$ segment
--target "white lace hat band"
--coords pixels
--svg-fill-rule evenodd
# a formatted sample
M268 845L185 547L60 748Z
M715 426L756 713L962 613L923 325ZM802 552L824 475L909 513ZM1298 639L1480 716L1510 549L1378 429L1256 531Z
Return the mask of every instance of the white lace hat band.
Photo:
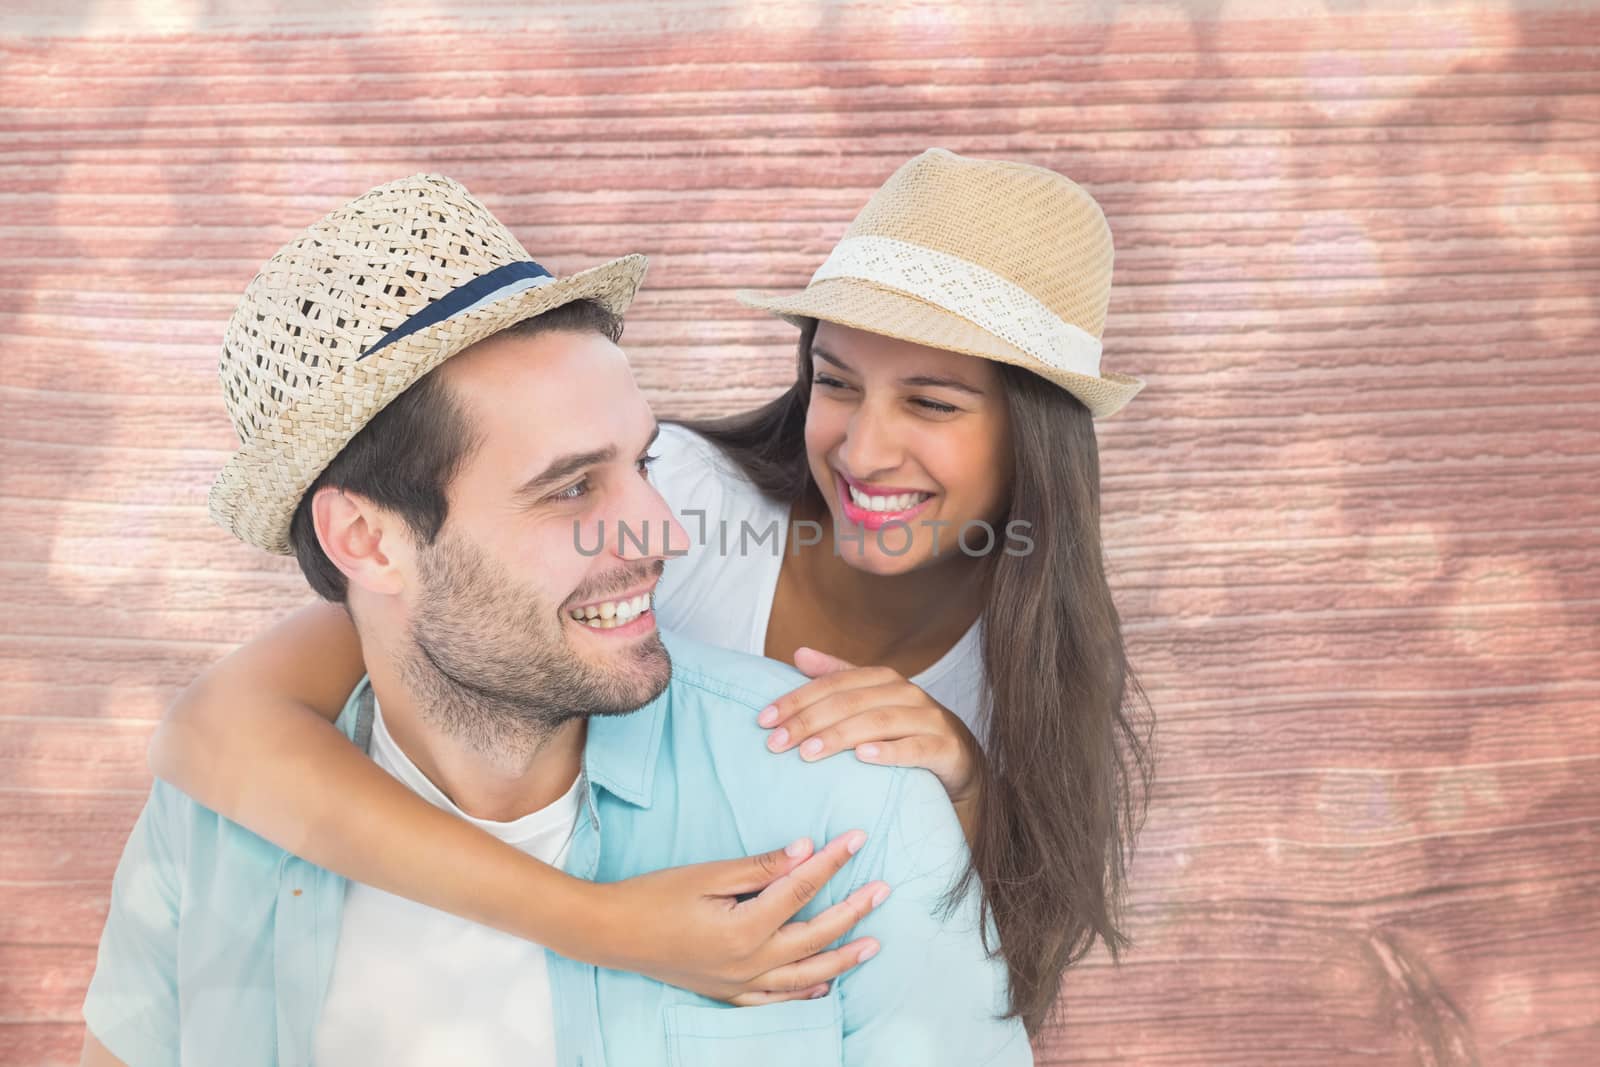
M974 323L1045 364L1066 371L1093 377L1100 374L1101 341L1081 328L1064 321L1026 290L976 263L957 256L888 237L864 236L843 239L813 276L812 284L836 278L854 278L907 294L947 310Z

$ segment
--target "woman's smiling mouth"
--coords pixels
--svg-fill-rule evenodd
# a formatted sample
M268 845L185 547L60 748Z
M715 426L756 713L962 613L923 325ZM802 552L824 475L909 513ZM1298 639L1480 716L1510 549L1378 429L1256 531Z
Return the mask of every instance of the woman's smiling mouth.
M896 487L875 486L855 482L836 470L838 496L843 514L850 521L862 525L871 530L878 530L891 521L907 521L922 511L937 494Z

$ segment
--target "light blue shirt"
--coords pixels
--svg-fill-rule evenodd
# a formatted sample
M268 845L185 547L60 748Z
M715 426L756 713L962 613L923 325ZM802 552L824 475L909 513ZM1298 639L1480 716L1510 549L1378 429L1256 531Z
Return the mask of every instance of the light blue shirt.
M584 754L584 808L564 868L577 877L608 882L664 867L762 852L807 834L820 844L851 828L867 830L867 844L799 916L810 917L874 878L890 883L892 894L849 935L877 937L879 955L841 976L823 999L737 1009L643 977L548 955L559 1067L824 1067L841 1064L916 1067L1032 1064L1031 1050L1020 1021L1001 1019L1008 998L1004 961L986 956L980 937L975 890L948 912L941 905L969 862L964 837L940 783L925 770L864 766L847 753L812 764L767 751L758 710L806 679L781 664L664 634L673 662L672 681L659 697L633 714L590 718ZM124 850L84 1014L99 1042L133 1067L162 1064L307 1065L336 953L346 881L300 860L157 781ZM364 681L337 720L345 734L365 747L372 703ZM492 1005L484 1014L515 1010L515 1005Z

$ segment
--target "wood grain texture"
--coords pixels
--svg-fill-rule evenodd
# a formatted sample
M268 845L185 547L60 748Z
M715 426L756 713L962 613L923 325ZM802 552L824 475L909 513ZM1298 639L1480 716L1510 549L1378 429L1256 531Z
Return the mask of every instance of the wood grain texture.
M79 1017L116 859L148 786L143 747L165 701L204 665L308 595L293 567L238 546L205 520L204 490L233 443L214 382L220 328L254 269L304 223L370 185L425 168L450 172L485 199L546 265L563 272L633 249L653 259L625 341L660 413L723 413L773 395L792 360L792 331L735 304L732 289L801 286L869 194L904 159L930 145L1051 165L1090 188L1106 209L1118 246L1106 363L1151 382L1127 412L1100 425L1108 552L1136 663L1160 718L1160 780L1135 867L1134 950L1119 968L1093 954L1065 982L1063 1018L1035 1046L1040 1063L1589 1064L1600 1045L1600 78L1600 14L1572 3L1338 4L915 3L486 5L454 3L175 5L138 24L113 5L57 6L0 23L0 1064L75 1063Z

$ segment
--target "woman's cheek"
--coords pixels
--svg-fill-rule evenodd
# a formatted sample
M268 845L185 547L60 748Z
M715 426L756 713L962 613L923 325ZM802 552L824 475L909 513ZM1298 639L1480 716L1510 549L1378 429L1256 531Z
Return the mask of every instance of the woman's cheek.
M961 513L963 521L980 520L993 523L1005 513L1005 474L986 434L964 432L944 435L942 440L928 442L930 461L926 468L943 489L952 508Z
M829 405L814 400L808 411L804 437L808 463L814 479L826 495L832 482L827 457L839 441L838 417L828 410Z

